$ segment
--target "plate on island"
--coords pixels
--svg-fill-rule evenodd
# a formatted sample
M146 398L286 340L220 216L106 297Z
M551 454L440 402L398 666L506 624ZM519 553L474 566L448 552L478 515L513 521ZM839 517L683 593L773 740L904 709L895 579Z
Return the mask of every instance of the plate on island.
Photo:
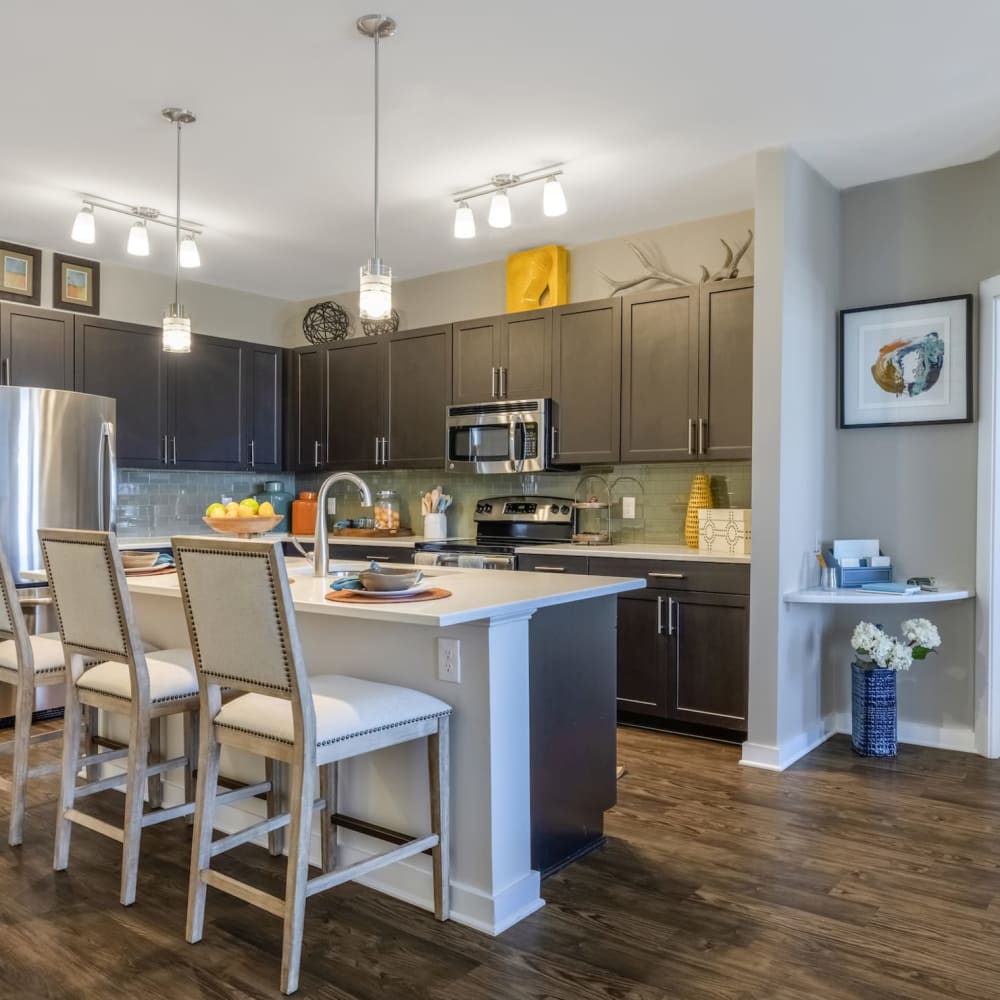
M389 599L405 597L421 594L433 589L433 584L423 581L408 588L395 590L385 590L379 591L362 588L344 588L334 591L340 593L349 593L362 595L368 598L383 599Z

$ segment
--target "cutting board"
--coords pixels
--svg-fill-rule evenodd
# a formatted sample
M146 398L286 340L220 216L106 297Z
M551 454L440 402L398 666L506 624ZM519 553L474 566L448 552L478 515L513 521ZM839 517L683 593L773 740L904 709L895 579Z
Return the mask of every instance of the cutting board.
M337 603L374 605L429 601L451 597L453 593L443 588L432 588L419 594L389 598L378 598L362 591L331 591L325 595L325 600Z

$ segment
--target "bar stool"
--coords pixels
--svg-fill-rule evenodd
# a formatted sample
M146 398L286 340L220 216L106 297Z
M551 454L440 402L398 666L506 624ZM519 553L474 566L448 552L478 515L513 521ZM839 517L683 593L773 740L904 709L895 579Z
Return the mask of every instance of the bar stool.
M77 823L122 844L121 903L128 906L135 902L141 835L143 828L193 813L193 742L199 702L192 655L190 649L162 649L147 657L138 634L116 541L108 532L46 529L38 531L47 573L53 595L67 671L61 791L57 816L54 867L58 872L68 867L72 824ZM81 707L99 709L129 719L128 747L80 756ZM184 768L184 803L143 814L143 790L147 781L176 768ZM172 759L150 761L151 727L165 716L184 714L185 753ZM78 810L76 800L125 784L125 826L118 827ZM127 757L127 772L89 781L91 768ZM88 768L88 781L77 786L77 774L82 767ZM96 662L84 671L84 660Z
M431 848L436 918L446 920L449 914L449 705L420 691L346 676L306 674L284 559L278 542L174 537L173 544L201 693L200 746L186 936L192 944L202 938L207 888L212 886L283 919L281 990L287 995L298 988L306 898ZM432 831L370 859L335 869L336 835L330 816L336 813L337 762L368 752L427 737ZM220 749L223 745L285 763L289 769L289 813L275 815L236 833L212 842ZM212 859L225 851L289 824L289 855L283 899L212 869ZM323 874L308 878L312 810L321 809ZM222 686L247 692L221 705ZM318 765L321 798L314 797Z
M31 728L37 688L62 684L65 679L65 660L58 634L30 635L19 603L11 569L4 550L0 545L0 681L17 689L15 715L14 738L0 745L0 753L13 752L12 775L11 780L0 779L0 789L10 792L11 803L8 842L12 847L22 844L26 794L28 779L58 772L62 765L57 762L29 768L30 746L62 737L62 730L31 735Z

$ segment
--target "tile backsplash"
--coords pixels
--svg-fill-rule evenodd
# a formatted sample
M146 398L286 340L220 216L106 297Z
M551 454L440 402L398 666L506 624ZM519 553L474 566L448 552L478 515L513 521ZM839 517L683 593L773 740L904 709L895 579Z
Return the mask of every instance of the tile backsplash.
M505 475L483 476L428 470L359 470L372 489L394 489L399 493L409 517L407 523L418 535L422 532L420 496L438 483L455 500L448 512L448 531L453 537L474 535L473 513L476 500L487 496L514 493L541 493L573 498L584 476L598 475L614 488L614 498L636 497L636 519L621 520L619 502L613 510L613 540L683 543L683 525L692 477L701 471L710 475L716 507L750 507L750 462L675 463L588 468L573 473L547 473L534 476ZM289 492L317 489L325 476L318 474L258 474L124 469L119 471L118 518L120 535L162 535L204 528L201 519L208 504L228 495L236 500L262 492L264 480L278 480ZM348 482L336 485L337 519L364 516L356 491Z

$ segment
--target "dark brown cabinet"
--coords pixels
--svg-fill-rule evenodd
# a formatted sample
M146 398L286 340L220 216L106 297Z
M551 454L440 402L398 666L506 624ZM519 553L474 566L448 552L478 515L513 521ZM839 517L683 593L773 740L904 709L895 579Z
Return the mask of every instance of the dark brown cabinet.
M0 385L10 385L67 390L73 388L73 344L74 314L66 312L41 309L4 301L0 306Z
M247 441L247 465L250 470L264 472L277 471L282 468L282 422L283 352L281 348L257 344L244 344L244 376Z
M586 556L570 555L546 555L532 553L517 555L517 570L522 570L560 574L567 573L585 575L589 573L589 561Z
M606 463L618 462L620 455L621 376L621 299L613 299L556 307L553 311L552 354L552 394L557 407L552 455L554 464Z
M730 460L751 458L753 333L753 277L701 285L699 317L699 363L698 451L703 457Z
M75 324L74 365L75 379L74 387L77 391L112 397L116 400L116 443L118 462L121 467L147 468L162 467L169 456L167 429L165 355L162 350L162 334L159 328L125 323L93 317L77 316Z
M524 399L543 398L551 395L551 349L552 309L539 309L453 324L453 364L454 370L452 394L454 403L475 403L495 399Z
M664 644L660 626L663 618L664 597L645 592L623 595L618 598L618 620L617 703L619 712L626 712L663 719L667 717L667 702L668 685L666 663L667 651Z
M324 467L331 469L371 469L378 465L382 450L384 393L383 380L383 347L381 337L346 340L329 346L325 353L326 385L326 437L327 453Z
M316 471L322 468L326 458L326 348L317 344L289 351L286 357L285 390L285 413L286 435L285 454L287 467L296 472Z

